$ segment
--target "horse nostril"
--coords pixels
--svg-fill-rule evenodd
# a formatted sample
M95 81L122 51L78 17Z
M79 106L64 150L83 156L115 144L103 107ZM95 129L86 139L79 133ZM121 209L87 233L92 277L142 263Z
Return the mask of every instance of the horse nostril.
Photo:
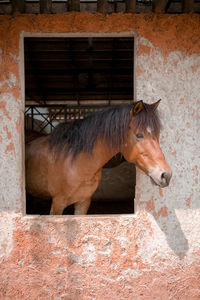
M166 179L167 175L166 171L165 173L164 171L161 175L161 179Z
M168 185L170 181L171 177L171 174L166 172L164 172L161 174L161 178L163 182L164 180L167 185Z

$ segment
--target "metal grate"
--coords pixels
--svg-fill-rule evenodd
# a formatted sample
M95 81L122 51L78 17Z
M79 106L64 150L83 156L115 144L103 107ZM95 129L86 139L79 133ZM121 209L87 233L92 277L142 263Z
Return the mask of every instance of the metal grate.
M25 116L25 128L28 129L46 133L52 132L52 131L60 122L77 120L78 119L83 119L87 116L95 112L103 109L109 106L107 105L100 105L78 106L72 106L66 105L68 106L61 106L39 107L26 107Z
M61 109L57 107L55 108L49 108L49 113L57 120L68 120L83 119L87 116L97 111L101 110L108 106L98 106L94 105L96 106L69 106L62 108Z

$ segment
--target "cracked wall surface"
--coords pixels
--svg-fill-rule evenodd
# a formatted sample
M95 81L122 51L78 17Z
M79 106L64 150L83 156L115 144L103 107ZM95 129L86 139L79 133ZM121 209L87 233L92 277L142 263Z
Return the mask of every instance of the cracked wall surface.
M200 104L199 88L200 74L200 15L114 14L110 15L79 13L68 13L61 15L28 15L0 16L0 234L0 299L7 299L132 299L200 299L200 180L199 176L200 146L199 138L200 118L199 112ZM150 103L158 99L162 99L159 109L163 126L160 138L161 147L173 171L173 175L170 186L164 189L152 186L148 177L137 170L136 200L136 215L104 216L62 216L58 217L44 216L23 216L25 198L23 158L23 114L24 110L23 95L22 59L20 45L20 36L23 32L38 33L115 32L134 32L136 48L135 65L135 74L136 98Z

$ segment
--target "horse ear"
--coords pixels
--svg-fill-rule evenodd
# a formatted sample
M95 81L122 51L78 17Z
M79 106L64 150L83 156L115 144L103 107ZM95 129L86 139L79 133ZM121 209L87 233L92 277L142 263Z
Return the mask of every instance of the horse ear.
M160 98L158 101L152 104L152 105L154 108L154 110L156 110L161 100Z
M144 106L143 105L143 101L141 100L137 102L136 102L132 110L133 115L136 115L143 110Z

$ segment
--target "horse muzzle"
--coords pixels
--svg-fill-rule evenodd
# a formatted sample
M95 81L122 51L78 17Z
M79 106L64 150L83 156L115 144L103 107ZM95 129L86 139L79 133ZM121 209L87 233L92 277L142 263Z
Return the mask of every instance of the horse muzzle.
M172 174L171 170L167 171L155 170L151 170L149 173L149 175L153 184L157 185L163 188L169 185L172 175Z

